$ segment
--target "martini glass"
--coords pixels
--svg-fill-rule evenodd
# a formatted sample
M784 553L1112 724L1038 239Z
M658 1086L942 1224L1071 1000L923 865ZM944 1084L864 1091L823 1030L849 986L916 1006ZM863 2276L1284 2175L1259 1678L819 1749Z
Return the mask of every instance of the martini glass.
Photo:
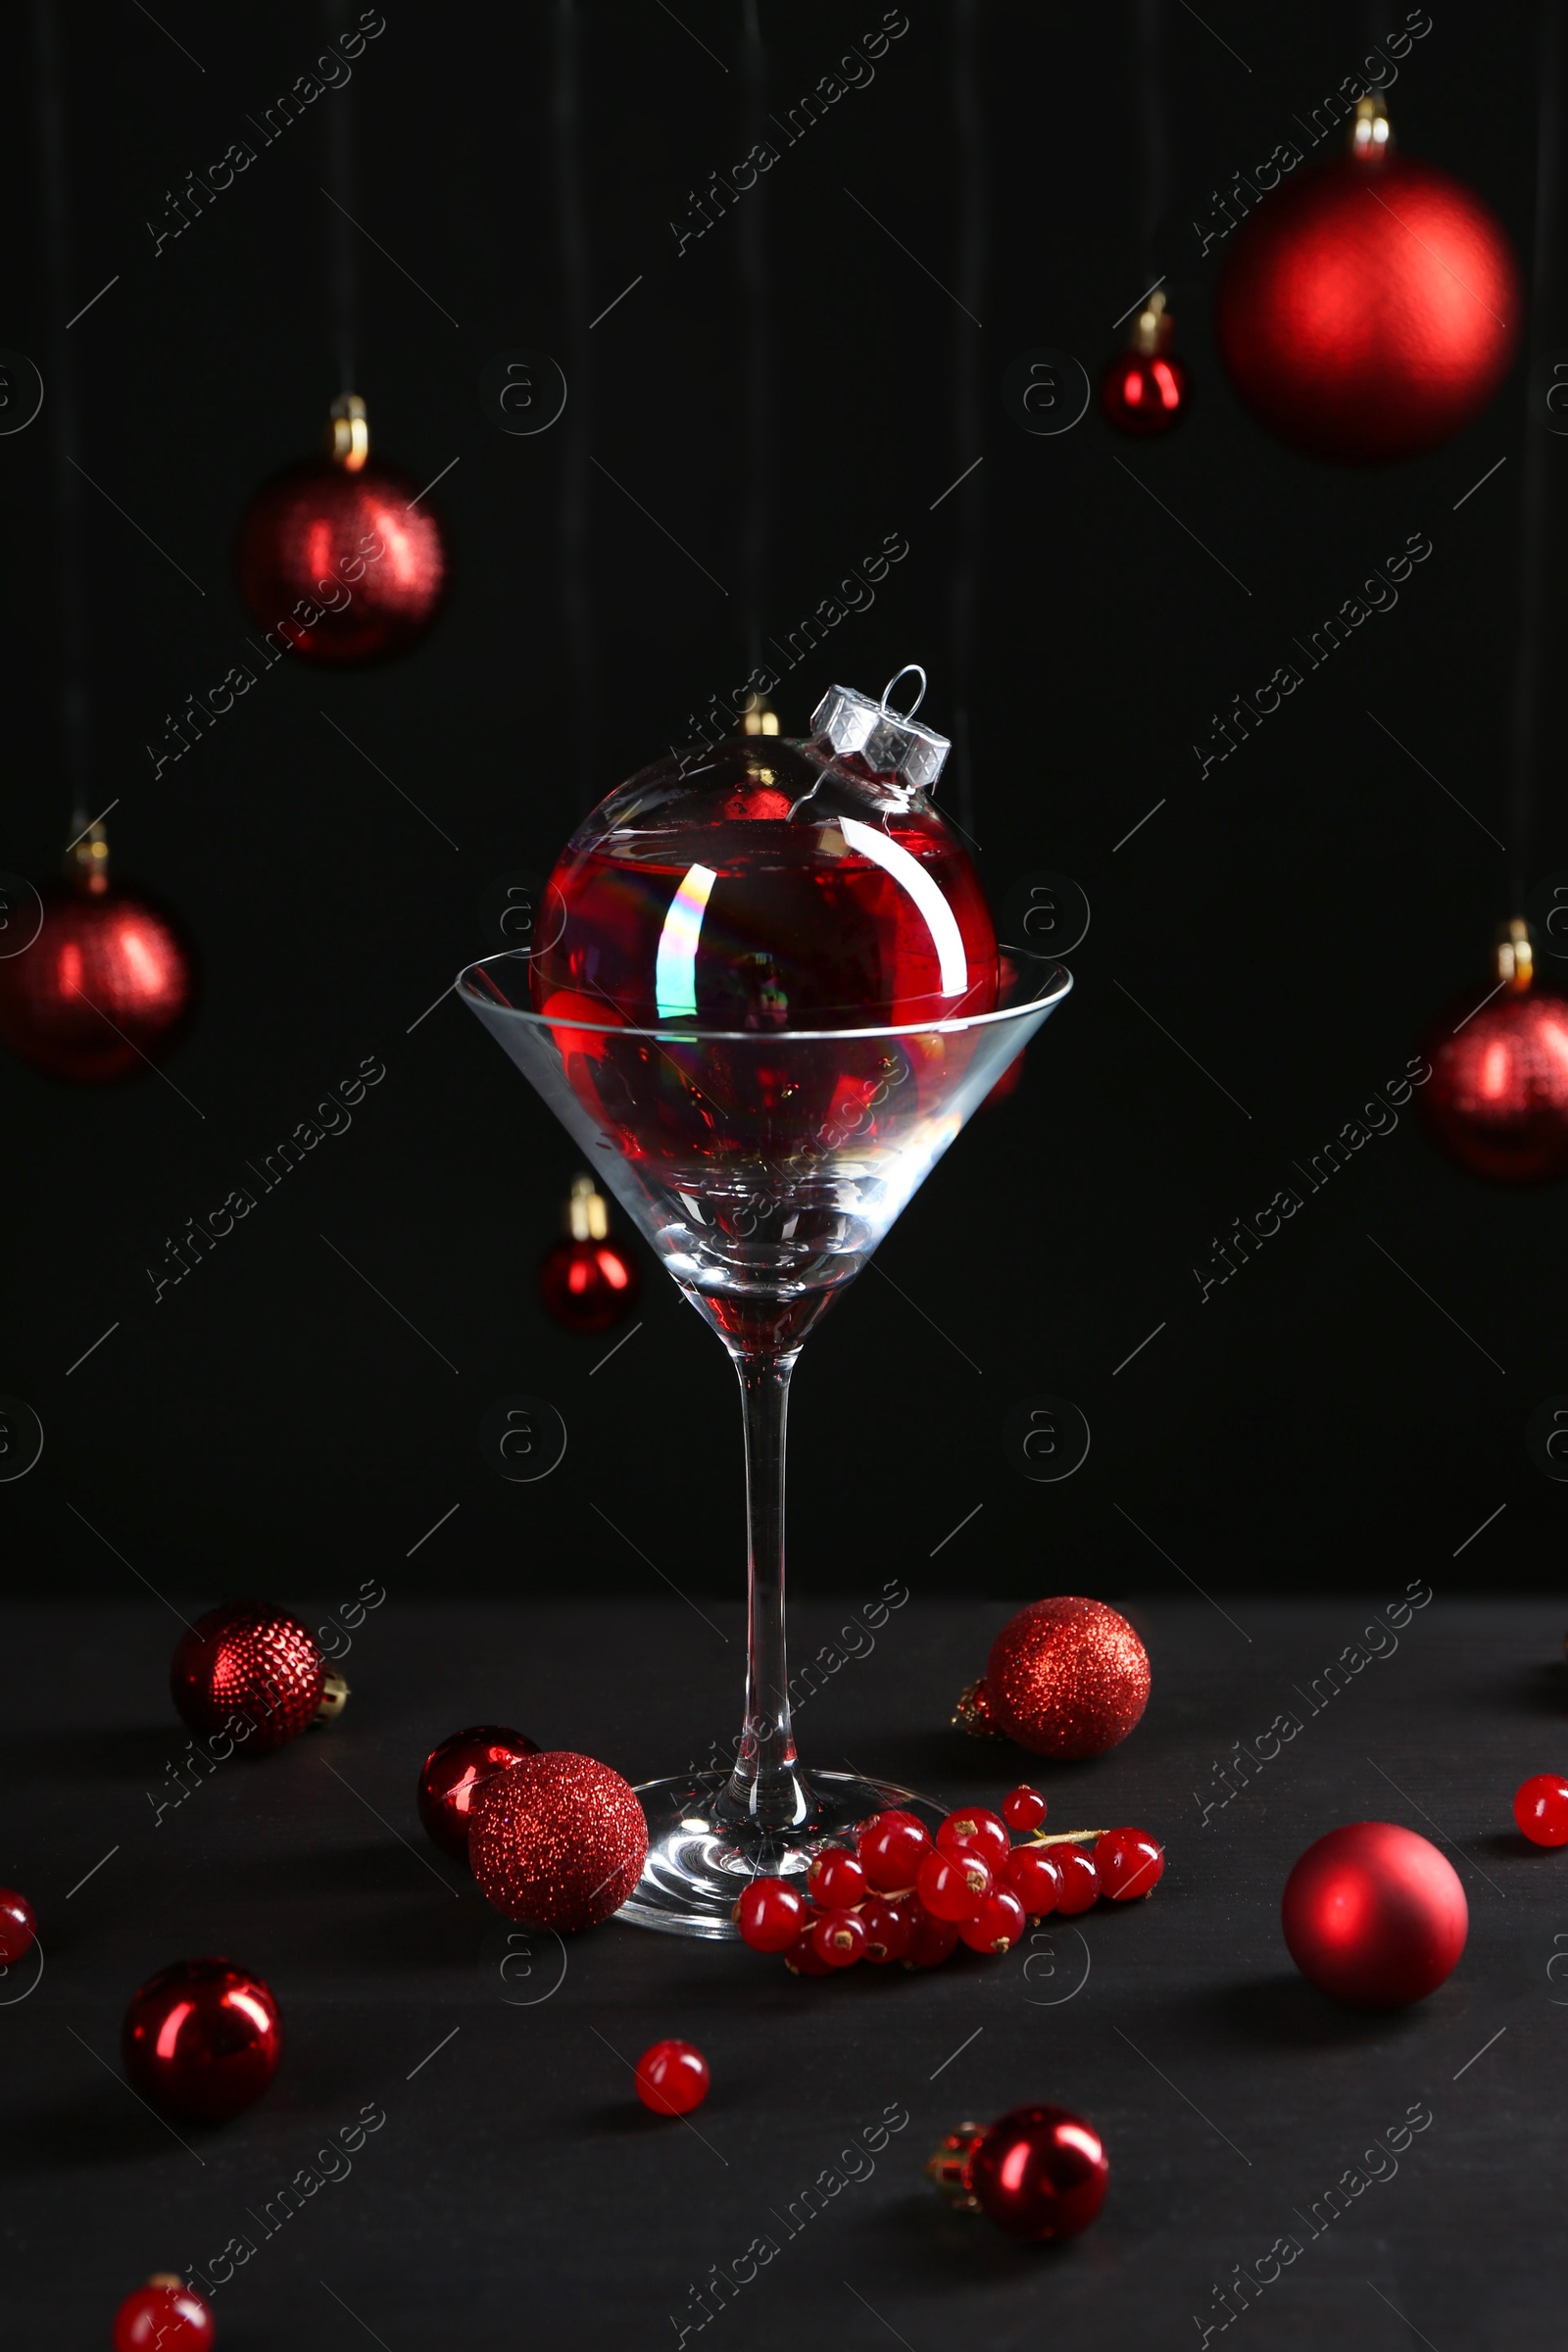
M651 1781L638 1788L650 1831L646 1870L619 1919L709 1939L735 1936L731 1907L754 1875L804 1876L817 1852L886 1806L903 1805L935 1823L941 1812L903 1788L856 1774L808 1769L799 1761L792 1731L785 1614L784 1478L788 1385L804 1340L836 1296L857 1275L986 1094L1073 985L1065 969L1008 949L999 1007L978 1015L905 1026L725 1032L679 1021L656 1028L554 1018L530 1009L528 951L488 957L460 973L456 989L556 1114L735 1361L742 1393L747 1477L749 1611L746 1705L734 1768Z

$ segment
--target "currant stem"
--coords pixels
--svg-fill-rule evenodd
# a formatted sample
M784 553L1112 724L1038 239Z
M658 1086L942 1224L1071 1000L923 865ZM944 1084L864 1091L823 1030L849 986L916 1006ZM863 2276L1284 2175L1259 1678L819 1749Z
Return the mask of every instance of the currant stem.
M1081 1842L1109 1835L1108 1831L1102 1829L1086 1829L1062 1833L1045 1834L1029 1838L1024 1842L1026 1846L1044 1847L1066 1842Z

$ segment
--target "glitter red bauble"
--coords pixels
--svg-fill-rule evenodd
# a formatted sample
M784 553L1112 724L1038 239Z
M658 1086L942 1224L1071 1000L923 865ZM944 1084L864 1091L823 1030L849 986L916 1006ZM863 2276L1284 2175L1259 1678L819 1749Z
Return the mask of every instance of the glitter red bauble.
M309 1728L321 1706L326 1678L326 1658L307 1627L291 1615L267 1603L228 1603L205 1613L177 1643L171 1668L171 1689L176 1710L189 1729L203 1739L225 1731L233 1736L237 1752L263 1753L281 1746Z
M450 566L440 523L411 478L371 462L355 472L327 458L294 466L266 483L253 500L241 523L237 561L239 592L257 624L313 664L341 667L400 655L425 634L442 603Z
M417 1788L417 1809L424 1831L439 1847L466 1864L472 1807L478 1791L495 1774L539 1751L536 1741L502 1726L476 1726L454 1734L429 1753L421 1770Z
M1294 172L1238 230L1216 291L1215 330L1220 356L1238 396L1258 421L1294 448L1345 463L1373 463L1411 456L1446 443L1478 416L1499 386L1512 361L1523 309L1522 287L1506 233L1488 206L1462 183L1429 165L1384 151L1341 156Z
M1100 389L1101 412L1114 428L1132 437L1149 438L1170 431L1181 421L1189 406L1188 373L1182 363L1170 354L1146 355L1133 349L1115 354L1102 374Z
M1423 1044L1433 1074L1416 1098L1425 1127L1444 1150L1472 1173L1500 1182L1531 1183L1568 1175L1568 1001L1537 985L1522 992L1496 995L1477 1011L1481 991L1441 1017Z
M1020 2107L1002 2117L986 2131L966 2162L967 2186L987 2216L1007 2234L1028 2241L1055 2240L1076 2234L1096 2219L1108 2189L1109 2168L1102 2141L1090 2125L1064 2108L1045 2104Z
M267 1984L222 1957L177 1962L146 1982L133 1996L122 2025L122 2049L130 2085L164 2114L200 2122L225 2121L253 2104L269 2086L281 2056L282 2031L276 2003Z
M115 2316L113 2340L114 2352L209 2352L217 2337L213 2313L201 2296L172 2275L156 2276L124 2299Z
M979 1691L967 1705L984 1727L1004 1735L1034 1753L1065 1761L1102 1754L1124 1740L1142 1718L1150 1694L1151 1673L1147 1651L1132 1626L1109 1606L1088 1597L1062 1596L1040 1600L1019 1611L995 1639Z
M564 1238L553 1246L541 1261L538 1273L539 1296L548 1313L564 1328L581 1333L603 1332L622 1319L634 1306L640 1293L640 1272L634 1259L612 1239L600 1240Z
M0 960L0 1041L20 1059L48 1075L85 1084L109 1083L140 1075L169 1054L187 1027L194 1007L196 969L194 951L173 917L145 893L107 882L96 888L73 879L42 885L43 924L28 948Z
M1282 1923L1286 1943L1298 1967L1321 1990L1346 2003L1372 2008L1396 2008L1426 1997L1447 1979L1463 1951L1468 1928L1468 1909L1462 1886L1450 1863L1427 1839L1396 1824L1363 1822L1337 1829L1309 1847L1293 1868L1283 1896Z
M14 1889L0 1887L0 1967L8 1968L25 1957L36 1939L36 1919L32 1907L25 1897Z
M647 1851L647 1829L640 1804L630 1786L612 1769L589 1757L565 1750L529 1756L487 1781L475 1800L469 1838L469 1862L483 1893L497 1909L523 1926L561 1931L583 1929L610 1917L629 1897L639 1881Z

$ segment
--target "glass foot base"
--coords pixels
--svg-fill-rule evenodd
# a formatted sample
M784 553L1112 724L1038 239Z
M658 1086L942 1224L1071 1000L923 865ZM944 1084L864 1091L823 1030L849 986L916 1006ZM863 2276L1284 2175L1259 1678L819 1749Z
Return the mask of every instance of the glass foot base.
M731 1913L738 1896L756 1875L802 1879L824 1844L845 1841L855 1827L879 1810L895 1805L914 1812L934 1832L944 1817L944 1808L897 1785L831 1771L800 1772L808 1803L803 1819L784 1827L765 1827L732 1816L726 1797L730 1775L716 1771L651 1782L636 1788L650 1829L648 1857L637 1889L614 1916L624 1923L710 1940L739 1937Z

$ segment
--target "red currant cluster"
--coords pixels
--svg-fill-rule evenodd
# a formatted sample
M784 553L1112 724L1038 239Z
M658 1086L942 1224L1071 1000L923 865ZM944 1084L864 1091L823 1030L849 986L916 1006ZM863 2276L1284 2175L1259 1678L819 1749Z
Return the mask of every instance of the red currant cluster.
M1088 1910L1101 1894L1117 1901L1149 1894L1164 1870L1163 1850L1149 1833L1130 1828L1035 1836L1048 1811L1045 1798L1025 1786L1004 1798L1001 1815L978 1806L950 1813L933 1837L916 1815L899 1808L880 1812L859 1827L856 1846L827 1846L812 1863L804 1890L779 1878L756 1878L734 1908L743 1940L755 1950L781 1954L798 1975L822 1976L864 1960L922 1969L947 1959L960 1942L981 1953L1005 1954L1028 1925L1054 1911L1070 1917ZM1008 1830L1024 1833L1026 1841L1013 1846Z

